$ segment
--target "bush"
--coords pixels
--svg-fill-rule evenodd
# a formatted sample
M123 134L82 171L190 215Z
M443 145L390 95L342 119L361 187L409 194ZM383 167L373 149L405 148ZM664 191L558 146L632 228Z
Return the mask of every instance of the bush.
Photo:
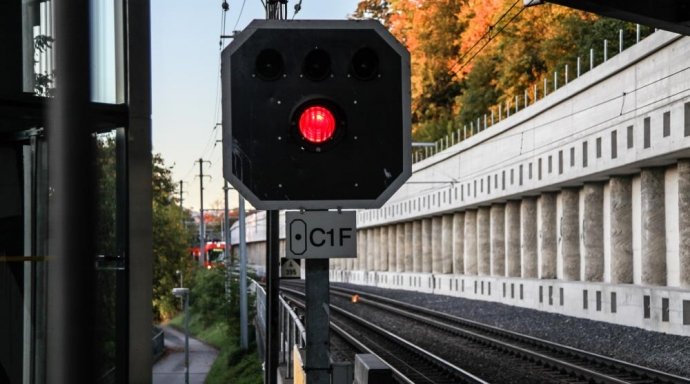
M215 322L224 322L228 320L230 308L225 295L225 269L220 267L209 269L199 269L195 274L193 280L193 285L190 291L190 300L191 312L199 316L200 320L204 326L208 326Z

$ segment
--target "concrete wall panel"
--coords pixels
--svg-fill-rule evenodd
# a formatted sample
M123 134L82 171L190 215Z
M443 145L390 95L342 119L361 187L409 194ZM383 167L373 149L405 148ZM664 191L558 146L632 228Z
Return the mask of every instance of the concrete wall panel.
M465 240L464 254L465 274L470 275L477 275L478 271L477 266L477 210L469 210L465 212L464 238Z
M477 267L479 275L490 275L490 211L489 207L479 207L477 214Z
M690 159L684 159L678 162L678 201L679 223L679 278L680 286L686 288L690 287Z
M566 188L561 191L562 207L562 215L560 221L561 250L563 262L563 280L575 281L580 280L580 242L579 219L579 190L571 188Z
M556 221L556 193L547 192L542 194L539 199L540 219L541 226L539 231L540 243L540 278L545 279L552 279L556 278L557 235L556 230L557 225Z
M583 233L582 238L585 252L584 257L584 280L591 281L602 282L604 271L604 247L603 224L603 184L599 183L588 183L583 187L584 201L584 206Z
M664 184L665 168L651 168L641 170L641 210L642 224L641 228L642 284L665 286L667 282L666 271L666 247L665 224L665 207Z
M611 282L615 284L628 284L633 283L633 253L632 218L633 214L632 199L632 177L619 176L611 178L610 183L610 204L611 260L612 264L611 269Z
M520 214L521 206L520 201L512 200L507 202L505 210L505 232L506 236L505 247L506 275L510 277L521 277L520 238Z
M441 247L441 273L448 274L453 272L452 263L453 265L453 214L447 214L442 216L441 231L442 229Z
M506 276L505 257L505 208L503 204L493 204L490 209L490 242L491 264L491 274L495 276Z
M465 212L455 212L453 215L453 251L452 249L453 255L452 265L453 273L458 274L464 274L464 245L465 233L464 229L465 221Z

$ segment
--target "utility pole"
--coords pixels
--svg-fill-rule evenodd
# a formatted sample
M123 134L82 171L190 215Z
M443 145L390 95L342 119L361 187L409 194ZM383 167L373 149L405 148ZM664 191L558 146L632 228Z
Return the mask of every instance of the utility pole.
M199 255L199 265L204 266L205 262L205 233L204 220L203 197L203 192L204 190L203 185L204 177L211 177L208 175L203 175L203 164L206 163L211 164L211 162L200 158L194 162L199 162L199 173L198 175L200 183L200 224L199 233L200 237L199 244L200 242Z
M180 180L179 183L179 194L180 208L182 224L182 225L184 229L185 223L184 217L183 198L183 180Z

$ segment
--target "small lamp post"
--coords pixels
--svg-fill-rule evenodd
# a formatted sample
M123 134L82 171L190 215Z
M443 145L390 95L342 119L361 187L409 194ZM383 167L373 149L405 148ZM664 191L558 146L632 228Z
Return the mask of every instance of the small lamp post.
M184 316L185 338L185 384L189 384L189 332L188 328L189 320L188 308L189 304L189 288L178 287L180 288L173 288L172 292L174 296L179 297L184 299Z

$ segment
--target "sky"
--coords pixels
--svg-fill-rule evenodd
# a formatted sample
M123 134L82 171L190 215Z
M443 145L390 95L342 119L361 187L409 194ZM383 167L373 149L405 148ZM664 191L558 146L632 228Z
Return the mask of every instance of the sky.
M204 209L223 208L222 144L218 141L222 138L222 127L216 124L221 122L219 69L221 48L219 44L223 17L222 0L183 1L179 0L152 0L151 5L152 43L152 118L153 152L161 154L167 166L172 166L172 179L177 183L183 181L183 206L197 211L200 206L199 158L204 160L203 167L204 179ZM300 12L296 14L295 19L344 19L355 10L358 0L302 0ZM261 0L227 0L230 8L225 14L225 34L229 35L234 30L242 30L252 19L265 19L265 13ZM238 197L234 191L230 191L229 208L237 207ZM296 0L289 0L288 5L289 17L292 18ZM223 39L223 46L229 44L230 39Z

